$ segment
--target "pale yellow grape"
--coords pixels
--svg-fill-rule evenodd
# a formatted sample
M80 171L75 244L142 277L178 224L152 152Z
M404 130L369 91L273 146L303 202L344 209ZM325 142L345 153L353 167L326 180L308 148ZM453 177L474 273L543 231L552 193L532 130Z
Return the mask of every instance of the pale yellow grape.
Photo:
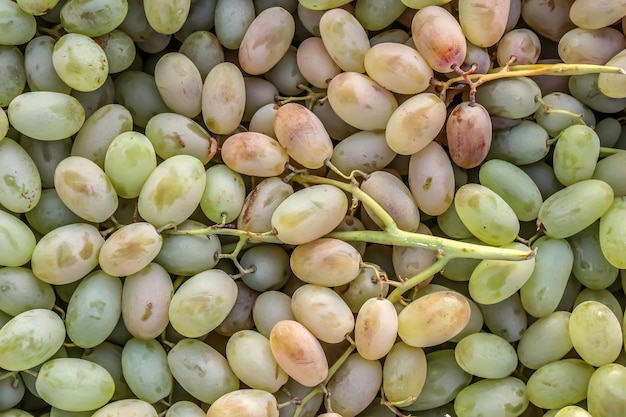
M598 87L603 94L612 98L622 98L626 97L626 80L619 74L600 74L598 77ZM614 66L626 69L626 48L618 53L606 62L606 66Z
M64 3L61 8L59 16L63 29L69 33L79 33L93 38L110 33L120 25L126 17L128 10L128 2L125 0L102 1L104 0L71 0Z
M292 296L291 305L293 313L297 321L304 325L316 338L327 343L338 343L344 340L345 336L351 333L354 328L355 322L354 316L348 306L338 294L330 288L312 284L305 284L297 289Z
M275 324L270 333L269 339L272 353L278 364L292 379L307 387L313 387L325 380L328 375L328 363L323 349L320 343L307 328L295 320L281 320Z
M24 93L13 99L9 105L6 112L11 125L21 133L34 139L45 140L57 140L66 138L75 134L81 127L85 120L85 112L79 101L68 94L42 91Z
M322 40L320 37L310 37L301 42L297 50L297 62L299 70L309 83L318 88L326 88L328 85L328 81L341 72L341 69L333 60L326 49Z
M190 0L145 0L143 3L146 18L151 27L157 32L161 34L172 34L178 31L183 25L189 13L191 3Z
M273 125L274 118L277 110L274 103L268 103L258 108L250 118L249 122L248 131L262 133L273 138L276 138Z
M106 153L104 163L104 170L114 187L119 197L126 198L135 198L139 196L142 187L149 175L156 167L157 163L156 156L153 145L147 137L138 132L131 131L122 133L115 138L111 143Z
M321 237L330 232L343 220L348 208L348 201L346 195L339 189L331 185L319 184L300 190L289 196L278 205L272 214L271 221L272 227L276 230L278 238L283 242L289 244L301 244L309 242Z
M622 0L575 0L571 6L569 12L569 16L572 22L578 27L588 29L599 29L613 24L617 21L626 16L626 1Z
M585 288L579 293L574 302L574 308L581 303L585 301L596 301L608 306L618 319L619 323L623 321L623 312L617 298L607 289L597 289Z
M535 371L530 377L527 382L527 392L530 402L541 408L548 409L557 409L572 404L578 403L586 398L588 385L590 379L595 370L593 366L580 359L564 359L546 364Z
M518 362L516 352L511 344L499 336L492 334L479 332L467 336L460 340L455 347L455 357L459 366L469 373L482 378L496 379L508 376L516 369Z
M23 213L31 210L37 205L41 197L41 179L37 166L31 157L24 148L10 138L4 138L0 143L0 178L2 178L2 182L0 182L0 204L7 209L17 213Z
M386 398L391 401L401 403L398 405L409 405L419 398L426 381L428 367L425 353L422 348L410 346L401 341L394 344L384 361L383 372L383 388Z
M217 327L226 317L230 312L235 304L237 297L238 289L233 279L223 271L218 269L211 269L195 275L183 283L173 295L169 308L169 318L172 326L177 332L186 337L198 337L206 334Z
M417 152L411 155L409 163L408 181L410 190L420 210L426 214L433 216L437 216L443 213L451 206L454 196L455 186L454 171L449 157L440 144L433 141Z
M386 356L392 348L397 338L397 331L398 321L396 309L392 302L384 298L369 298L361 307L357 315L355 323L354 337L356 348L359 353L363 358L371 360L377 360Z
M0 210L0 265L14 267L23 265L30 261L35 247L37 243L33 232L25 223L15 216L3 210Z
M85 276L98 265L98 253L105 242L97 228L92 225L84 223L76 223L59 227L44 235L38 242L32 254L31 265L34 274L42 281L56 285L65 284L77 281Z
M522 336L517 346L517 352L520 363L530 369L537 369L546 364L563 358L573 347L569 333L569 322L571 314L569 311L556 311L532 323ZM538 350L539 345L546 347Z
M461 66L465 58L466 52L466 41L460 23L445 9L438 6L427 6L419 10L413 18L411 26L413 40L417 50L429 64L433 70L442 73L452 72L453 66Z
M202 89L202 117L205 124L210 131L217 134L229 134L235 131L241 122L245 106L245 86L241 70L236 66L229 62L225 62L216 65L208 74L204 81Z
M55 44L52 56L54 68L61 79L69 86L73 89L83 92L90 92L95 90L102 86L106 80L108 75L108 61L104 50L91 38L85 35L74 33L68 33L59 38Z
M8 132L9 128L9 123L8 118L6 112L2 109L0 109L0 141L5 137Z
M564 63L580 63L604 65L615 55L626 48L626 40L623 33L611 27L604 27L597 29L590 29L576 28L569 31L560 38L558 48L559 56Z
M256 330L264 336L269 338L271 330L276 323L282 320L295 320L291 308L291 297L283 292L271 290L261 293L254 302L252 314Z
M137 399L121 399L109 403L95 411L92 415L94 417L157 417L157 413L154 407L148 402Z
M569 324L569 331L573 346L576 351L585 362L597 367L613 362L622 350L623 340L621 329L621 324L614 314L608 307L601 303L596 301L584 301L573 309Z
M541 52L541 43L539 37L530 29L521 28L512 30L503 35L498 44L496 53L498 62L501 67L508 63L512 56L516 56L515 64L523 65L528 64L535 64L537 61Z
M242 208L241 214L237 219L237 228L253 232L266 232L271 230L271 216L280 203L290 195L294 193L293 187L277 177L271 177L265 179L258 183L254 189L247 195Z
M350 0L299 0L299 4L308 9L315 10L325 10L334 8L342 6L351 2Z
M600 220L599 239L602 252L607 261L614 267L624 269L625 265L622 254L624 253L624 220L626 217L626 196L620 196L615 198L612 204L609 208L603 215Z
M320 238L296 247L290 256L290 265L293 273L304 282L330 287L346 284L356 278L360 271L362 259L358 251L348 243L337 239L327 238Z
M239 48L242 40L248 27L255 17L255 3L251 0L219 0L214 3L214 13L211 19L214 23L215 29L215 34L221 45L228 49L235 50Z
M167 106L175 113L192 118L200 114L201 110L203 79L198 69L191 59L179 52L171 52L162 56L158 61L154 69L154 75L156 84L160 94Z
M557 411L554 417L593 417L584 408L574 405L569 405L564 407Z
M333 150L333 145L329 136L324 126L319 118L310 110L301 104L295 103L288 103L278 108L274 120L274 130L277 140L286 151L288 155L305 168L314 169L321 168L327 160L331 157Z
M489 47L495 45L500 39L505 32L510 6L511 0L461 0L459 3L459 22L468 41L477 46L482 47Z
M419 298L401 310L398 316L398 335L407 345L417 347L426 347L435 346L449 340L461 331L469 321L471 310L467 299L462 295L453 291L439 291Z
M258 389L241 389L226 394L217 399L209 408L206 415L208 417L220 417L235 413L239 417L279 417L279 412L275 397L266 391Z
M401 94L417 94L427 89L430 84L430 80L433 76L433 72L427 62L415 49L401 43L382 42L373 46L366 52L364 59L365 70L370 77L379 84L390 91Z
M200 204L201 209L208 219L216 223L224 222L229 223L233 222L239 215L242 209L246 195L246 191L244 181L240 174L232 170L223 164L217 164L210 167L206 172L206 183Z
M137 222L123 226L112 233L101 247L98 258L100 267L107 273L114 276L127 276L138 272L150 264L160 250L162 245L163 240L160 234L152 224L145 222Z
M264 10L256 16L248 28L241 43L238 53L239 62L243 70L250 75L257 75L265 73L270 69L285 55L293 39L295 30L295 23L291 14L281 7L272 7Z
M279 390L288 380L288 376L278 365L272 354L269 339L257 331L251 330L242 330L233 334L228 340L226 347L226 357L232 370L242 382L251 388L262 390L273 393Z
M444 5L450 1L451 0L401 0L403 4L404 4L408 7L414 9L420 9L428 6L432 6L436 5L439 6Z
M382 169L389 165L397 155L388 145L383 131L359 131L345 138L335 145L330 161L339 170L344 173L349 173L354 170L358 170L369 173Z
M337 8L325 12L320 21L320 34L326 50L338 66L344 71L349 71L361 73L365 71L364 62L364 58L367 51L370 47L369 39L365 30L357 18L347 11L341 8Z
M186 416L201 417L205 417L206 413L196 403L186 400L182 400L174 403L169 407L165 415L168 417L182 417Z
M392 114L398 106L397 100L391 92L385 89L368 76L355 72L344 72L334 77L329 83L327 91L329 104L337 115L348 124L362 130L371 130L384 129Z
M279 175L284 171L285 167L289 160L289 156L285 150L276 139L262 133L249 131L236 133L228 137L221 146L221 156L223 161L228 167L241 174L245 175L263 177L271 177Z
M19 4L10 0L1 0L0 5L0 45L21 45L27 43L35 36L37 28L37 23L33 15L22 9Z
M202 162L196 158L188 155L176 155L167 159L155 168L147 179L142 188L138 200L138 211L141 217L156 227L161 227L168 224L180 224L192 214L199 205L206 182L206 173Z
M403 155L411 155L423 149L438 135L446 122L446 105L437 95L427 92L415 95L404 102L391 114L386 127L385 135L389 147L396 152Z
M622 415L626 412L626 402L623 393L626 388L626 367L616 363L600 366L593 374L589 382L587 401L587 409L592 416L618 417Z

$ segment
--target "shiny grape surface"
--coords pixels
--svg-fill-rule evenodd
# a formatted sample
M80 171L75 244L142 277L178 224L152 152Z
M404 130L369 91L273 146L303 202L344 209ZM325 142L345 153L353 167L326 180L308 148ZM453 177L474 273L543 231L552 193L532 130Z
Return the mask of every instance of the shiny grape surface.
M618 0L0 0L0 417L387 417L407 415L426 417L624 417L626 413L626 128L626 2Z

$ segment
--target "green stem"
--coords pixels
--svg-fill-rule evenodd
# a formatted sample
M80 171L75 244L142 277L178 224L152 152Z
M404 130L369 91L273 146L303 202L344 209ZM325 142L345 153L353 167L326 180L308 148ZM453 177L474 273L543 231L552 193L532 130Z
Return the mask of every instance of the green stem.
M418 285L429 277L443 269L446 264L450 261L450 257L446 256L442 256L437 259L437 261L427 268L411 278L403 282L403 284L399 287L394 289L387 297L388 300L394 303L400 300L402 294Z
M626 150L622 149L611 148L605 147L601 147L599 157L604 157L624 152L626 152Z

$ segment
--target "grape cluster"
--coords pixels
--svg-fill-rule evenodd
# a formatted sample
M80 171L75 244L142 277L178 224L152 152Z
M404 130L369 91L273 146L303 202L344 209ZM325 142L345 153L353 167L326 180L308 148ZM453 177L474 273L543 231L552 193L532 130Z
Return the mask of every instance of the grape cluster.
M414 417L626 417L626 130L622 126L626 104L626 0L0 0L0 417Z

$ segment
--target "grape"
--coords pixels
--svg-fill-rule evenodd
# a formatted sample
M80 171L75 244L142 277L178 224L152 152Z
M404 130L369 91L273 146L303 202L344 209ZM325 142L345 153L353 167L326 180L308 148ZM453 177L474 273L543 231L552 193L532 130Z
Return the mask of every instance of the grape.
M626 167L626 153L620 152L602 159L596 165L592 178L601 180L609 184L613 189L615 196L626 196L626 188L620 179L623 178L621 174Z
M160 0L145 0L144 5L145 15L150 26L157 32L161 34L172 34L178 31L183 25L189 13L190 7L190 0L177 0L173 2Z
M497 60L500 66L504 66L514 56L516 65L535 64L537 61L541 52L541 43L539 37L530 29L521 28L512 30L508 32L499 40L497 48Z
M515 350L511 344L497 335L486 333L475 333L465 337L458 342L455 348L455 357L459 366L469 373L482 378L497 379L506 377L512 374L517 366L517 356Z
M227 138L222 145L221 152L222 159L227 166L240 174L253 176L266 177L270 177L279 175L285 170L285 164L289 161L289 156L277 140L265 134L251 131L236 133Z
M383 169L398 155L388 146L383 132L359 131L345 138L335 145L330 161L336 168L345 173L349 173L355 170L359 170L368 173Z
M330 287L340 286L348 283L355 279L360 272L362 260L358 251L348 243L337 239L327 238L322 238L297 246L291 254L289 262L292 271L298 278L307 283Z
M24 64L26 72L26 80L31 91L49 91L69 94L71 90L58 76L53 66L52 59L52 55L55 42L55 38L45 35L35 37L28 42L24 51Z
M380 296L384 297L388 294L389 286L387 283L379 281L373 269L369 268L362 268L359 274L356 278L347 284L333 288L339 294L349 307L353 313L357 313L365 302L370 298Z
M277 111L274 120L274 129L277 140L291 158L306 168L315 169L322 167L326 161L330 158L333 152L332 142L321 121L315 114L304 106L296 103L289 103L280 107Z
M593 110L603 113L616 113L622 111L626 106L626 98L613 98L606 95L602 92L599 86L599 74L587 74L569 77L568 87L572 95L584 104ZM586 115L591 112L587 111Z
M570 20L569 12L574 0L557 0L551 4L542 0L522 0L521 15L522 19L537 33L557 43L561 37L567 32L577 26Z
M383 368L383 388L386 398L402 407L414 403L416 399L420 397L422 391L425 385L428 366L426 356L422 348L409 346L403 342L397 342L393 346L386 357Z
M105 53L107 58L109 75L110 74L118 73L130 67L133 63L136 57L136 47L131 37L127 34L118 29L114 29L108 33L94 38L94 39L101 47Z
M67 335L75 345L84 348L92 348L104 342L109 336L115 327L120 317L121 312L122 284L119 278L111 276L101 271L96 271L82 279L70 299L68 304L65 318Z
M178 51L188 57L195 65L199 71L203 81L212 68L219 63L224 62L224 51L215 34L204 30L200 30L192 33L183 40Z
M221 44L226 48L235 50L239 48L244 37L246 31L255 17L254 1L250 0L242 0L232 1L218 0L213 3L215 3L215 15L213 20L215 27L215 34Z
M182 400L174 403L169 407L166 413L166 417L180 417L187 416L200 417L204 417L206 414L198 405L190 401Z
M613 192L610 186L602 181L593 179L588 179L577 182L557 192L544 201L538 213L538 222L544 229L547 235L554 238L564 238L569 237L581 231L599 219L608 209L613 201Z
M73 135L81 128L85 119L85 113L80 103L74 98L66 94L46 91L24 93L12 100L7 110L8 119L12 126L21 133L32 138L42 140L57 140L66 138Z
M320 35L326 49L333 60L344 71L361 73L365 71L364 62L364 58L366 53L370 47L369 39L365 30L357 18L347 11L340 8L335 8L324 13L319 23Z
M10 214L3 210L0 210L0 265L14 267L21 266L30 261L36 244L35 236L29 227L18 218Z
M166 351L156 339L143 340L132 338L124 345L121 359L124 378L130 388L139 399L153 404L169 395L173 387L173 378L168 365Z
M591 415L583 408L574 405L570 405L562 408L553 416L556 417L591 417Z
M328 87L328 81L341 72L341 68L333 61L320 37L309 37L300 43L296 55L298 69L306 80L315 87L324 88Z
M591 127L580 125L575 125L567 128L560 133L559 139L554 149L553 160L553 166L555 175L562 184L567 186L579 181L591 178L595 169L599 152L600 144L599 137Z
M64 83L73 89L84 92L94 91L103 85L107 77L109 71L107 58L103 49L90 37L79 33L68 33L59 38L54 47L52 55L53 65L55 70Z
M495 45L505 32L511 2L498 0L490 1L463 1L459 3L459 22L468 41L477 46L482 47L489 47Z
M37 23L34 16L25 11L15 2L8 0L1 0L0 5L0 45L21 45L27 43L35 36Z
M544 161L521 166L520 167L523 171L530 176L540 190L543 200L557 191L564 188L562 184L559 183L555 176L551 166L547 165Z
M461 390L454 401L454 410L459 417L471 417L495 413L499 413L504 417L515 417L520 415L527 409L529 402L524 383L520 380L514 377L507 377L505 378L492 380L486 379L479 381Z
M514 293L513 295L498 303L487 305L480 305L486 327L493 333L503 338L511 343L518 341L526 329L528 322L527 314L524 310L518 293Z
M453 291L440 291L423 296L412 302L408 306L401 310L398 316L398 335L407 345L417 347L427 347L437 345L449 340L461 331L469 321L470 307L464 296Z
M264 79L268 81L277 91L284 95L299 95L303 91L302 87L308 84L306 79L298 69L297 58L297 48L291 44L285 53L275 65L264 74ZM276 95L270 95L266 103L274 102Z
M492 138L492 123L488 112L482 105L475 103L473 105L469 102L464 102L454 107L446 122L446 136L450 154L450 158L461 168L473 168L479 165L485 158L490 149Z
M157 417L157 413L154 407L150 404L144 401L137 399L120 399L122 400L113 401L95 411L91 416L98 417L122 417L126 416L139 417Z
M239 215L242 209L246 195L244 181L240 174L232 170L224 164L218 164L209 168L206 172L206 183L200 204L201 209L208 219L216 223L224 222L229 223L235 220Z
M105 368L111 375L115 384L115 390L111 401L116 401L122 399L133 398L134 396L123 376L122 362L122 347L107 341L101 344L84 352L79 358L93 362ZM88 412L89 415L93 414L93 410Z
M488 159L502 159L517 165L524 165L538 162L546 156L550 148L547 142L549 136L545 129L535 122L528 120L523 120L518 124L508 129L498 130L494 131L492 143L488 155Z
M68 0L61 9L60 14L61 23L64 29L70 33L79 33L91 37L95 37L104 35L112 31L120 25L126 16L128 9L128 3L124 0L116 0L111 2L99 0Z
M19 375L16 375L12 378L10 377L0 381L0 393L1 391L0 407L2 410L6 410L16 406L21 402L24 396L26 389L22 379Z
M535 114L536 122L546 130L550 136L555 137L563 130L572 125L577 125L583 122L590 126L595 125L595 116L589 108L574 97L565 93L556 92L545 95L541 100L546 104L541 106ZM557 111L552 111L552 109L569 111L569 114L564 114Z
M141 339L152 339L163 333L169 321L168 311L173 293L173 285L170 277L160 264L152 263L145 268L138 272L125 277L121 297L121 312L124 324L132 336Z
M39 308L44 309L51 309L54 305L56 297L52 286L37 279L30 269L22 267L5 267L0 270L0 288L4 289L0 293L0 310L5 313L11 316L15 316L26 311Z
M271 132L273 132L273 120L278 107L275 103L276 96L280 93L273 80L249 76L244 76L244 82L246 93L243 117L241 121L250 122L253 115L262 107L270 105L274 112L268 112L268 116L272 113L271 120L272 125ZM269 136L275 137L275 133L268 133ZM299 89L295 94L299 94L303 91Z
M428 249L416 247L411 247L393 246L392 257L392 261L395 273L398 277L409 278L417 275L433 264L437 259L435 252ZM428 227L421 223L415 232L427 235L433 235ZM423 281L420 286L426 285L432 279L432 275Z
M313 241L332 231L343 219L348 208L348 201L346 195L339 189L331 185L319 184L298 191L284 199L275 209L271 218L271 226L276 230L278 238L283 242L289 244L301 244Z
M287 382L288 376L278 365L271 351L269 339L257 332L252 330L242 330L233 334L228 340L226 347L226 356L230 366L233 371L241 381L249 387L274 393Z
M404 4L399 1L395 0L377 1L373 0L360 0L355 6L355 16L367 31L375 31L384 29L391 24L405 11L406 7Z
M152 144L148 138L140 133L136 132L124 132L117 136L110 144L105 156L104 165L104 170L106 174L115 188L117 195L123 198L135 198L139 196L141 189L149 175L156 167L157 162L155 153Z
M292 186L275 177L270 177L259 182L255 188L247 195L240 215L237 220L237 228L254 232L265 232L271 230L271 216L280 203L294 192Z
M542 96L541 91L538 86L532 79L525 77L519 77L515 78L499 79L481 86L477 89L476 98L476 102L484 106L487 111L492 115L510 119L524 118L532 114L538 109L539 104L535 99Z
M0 142L0 176L4 179L0 185L0 204L6 208L14 212L23 213L29 211L37 205L41 196L41 180L39 172L33 160L29 155L24 148L10 138L6 138Z
M124 72L116 77L114 86L115 90L115 101L126 108L132 116L133 122L139 126L145 128L148 121L156 114L169 112L169 110L163 101L158 90L154 77L149 74L139 71L128 70Z
M559 56L564 63L582 63L603 65L611 58L621 51L626 48L626 40L621 32L615 29L608 27L603 27L596 29L586 29L577 27L564 34L559 41L558 48Z
M145 222L137 222L123 226L112 233L104 243L101 248L98 255L98 262L103 271L114 276L125 276L133 274L141 270L152 262L159 252L162 246L162 238L159 232L152 224Z
M618 300L608 289L593 289L585 288L579 293L574 302L574 309L579 304L585 301L596 301L601 303L608 307L615 315L620 323L623 321L623 313Z
M215 333L229 337L238 331L243 330L251 330L254 326L252 315L253 306L259 293L249 288L241 281L237 281L237 294L234 306L223 321L218 326L215 330Z
M595 416L617 417L626 410L626 401L624 400L623 393L626 386L626 368L618 364L614 363L605 365L600 367L593 373L589 382L587 402L589 413Z
M442 100L436 95L432 93L424 92L410 98L393 111L388 121L385 132L387 143L393 151L403 155L411 155L423 149L438 135L446 122L446 107Z
M241 42L238 52L239 63L245 72L252 75L258 75L264 73L273 67L283 56L286 53L293 38L295 30L295 23L291 14L281 7L271 7L259 13L249 25Z
M43 363L51 357L61 348L66 334L64 325L60 317L49 309L32 309L21 313L12 318L0 328L0 367L9 371L20 371L34 367Z
M527 383L527 392L530 402L541 408L550 409L555 409L576 403L585 399L587 395L587 388L589 380L594 372L595 368L582 360L578 359L564 359L544 365L531 375Z
M615 198L612 204L606 212L601 216L599 227L599 237L601 249L605 257L614 267L623 269L626 265L622 259L622 254L624 250L623 227L624 218L626 217L626 197L622 196Z
M569 331L573 346L577 353L588 363L598 367L613 362L617 357L622 349L623 339L621 332L621 327L618 320L609 308L597 301L585 301L574 308L569 324Z
M394 345L397 335L397 314L394 305L388 300L384 298L369 298L361 307L357 315L355 325L355 339L356 349L363 358L370 360L377 360L386 356ZM389 391L385 389L388 399L389 397Z
M227 62L223 62L214 66L205 78L202 90L201 107L203 120L208 129L212 132L218 134L228 134L232 133L236 130L242 119L245 105L245 86L243 76L238 67L231 63Z
M239 417L279 417L278 408L275 397L266 391L255 389L241 389L223 395L214 402L209 408L207 412L207 417L218 417L231 414L235 411Z
M198 69L190 58L179 52L171 52L162 56L158 61L155 67L154 72L155 82L162 98L166 105L176 113L190 118L194 117L201 113L203 79Z
M573 23L582 28L589 29L598 29L612 24L626 15L626 3L620 2L616 3L604 0L599 2L592 3L587 0L575 0L569 12L569 16Z
M517 347L517 354L520 362L526 367L530 369L537 369L549 363L563 358L573 347L569 333L569 322L571 314L569 311L556 311L532 323L521 337Z

